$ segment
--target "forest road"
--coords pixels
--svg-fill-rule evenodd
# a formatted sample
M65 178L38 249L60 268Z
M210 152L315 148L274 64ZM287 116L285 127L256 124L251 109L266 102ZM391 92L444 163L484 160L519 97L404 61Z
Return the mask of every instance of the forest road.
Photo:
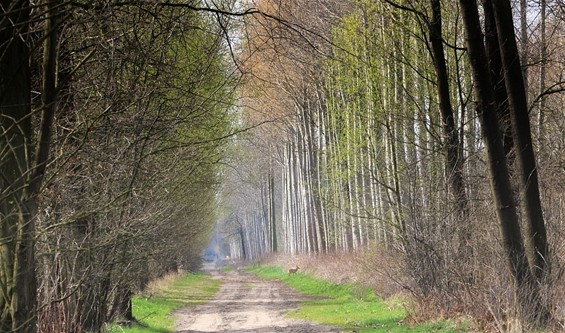
M238 333L257 332L261 333L274 332L291 332L295 333L324 332L342 332L339 328L321 325L302 320L286 318L285 313L290 310L298 307L301 301L308 300L308 296L298 293L282 283L277 281L262 280L252 275L235 270L225 273L214 270L210 270L211 277L222 281L221 288L214 298L205 304L195 307L182 308L174 312L176 333L219 332L231 332Z

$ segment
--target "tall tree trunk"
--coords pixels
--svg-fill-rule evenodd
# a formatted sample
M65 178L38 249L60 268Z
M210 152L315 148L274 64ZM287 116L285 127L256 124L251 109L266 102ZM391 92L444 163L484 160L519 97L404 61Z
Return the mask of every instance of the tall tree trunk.
M310 200L313 231L313 237L315 237L315 251L321 253L325 251L324 246L324 236L322 226L322 207L319 188L319 161L320 147L317 143L315 129L316 122L319 118L318 115L321 111L310 106L309 105L306 120L306 130L308 134L308 155L307 155L309 167L308 174L309 179L307 184Z
M527 19L528 11L528 6L527 4L528 0L520 0L520 57L525 65L527 64L529 55L528 30L528 17ZM528 72L528 67L526 66L521 67L521 71L523 79L523 84L527 93L529 85ZM513 37L514 41L516 39Z
M492 6L492 0L482 0L484 10L485 22L485 46L489 62L491 81L494 86L494 95L497 105L497 113L502 136L503 143L507 157L509 161L510 171L512 174L512 166L515 159L514 147L511 122L510 111L508 103L508 97L504 80L504 76L501 56L500 51L500 47L497 35L496 23Z
M455 122L452 104L450 99L449 82L443 44L442 33L441 0L430 0L432 11L432 18L429 25L432 55L437 78L436 84L445 141L445 148L447 156L447 177L454 195L459 213L463 217L468 216L468 204L463 176L463 159L460 155L461 149Z
M477 104L477 110L488 155L490 178L498 218L501 228L507 260L515 282L516 293L522 317L529 324L535 324L539 317L546 317L547 311L540 297L539 289L528 263L512 192L508 167L496 116L495 103L493 93L493 86L490 78L488 65L479 18L477 1L460 0L467 41L467 45L474 82Z
M239 233L241 251L242 257L243 260L249 259L249 252L246 245L245 228L242 223L241 221L238 221L239 224L238 235Z
M2 134L0 138L0 188L1 192L0 207L0 274L0 332L35 332L36 289L34 245L34 224L26 204L27 198L26 187L30 169L30 156L28 155L31 137L31 115L29 51L26 42L28 27L30 3L24 0L4 1L0 14L0 43L2 50L0 57L0 130Z
M518 169L522 186L525 194L524 199L524 207L527 224L527 238L528 254L532 261L534 275L541 280L544 276L549 263L547 237L540 196L536 162L531 134L531 130L528 112L527 95L515 36L512 15L512 10L509 1L492 1L495 17L506 86L511 116L516 153Z
M546 35L547 30L546 25L546 15L547 17L546 9L547 5L545 0L540 0L540 28L541 42L540 59L539 90L540 95L544 93L546 84L546 66L547 58ZM538 147L543 147L545 143L544 137L545 135L544 125L545 119L544 115L545 111L545 98L543 97L539 99L538 116Z
M275 194L275 180L274 171L272 165L272 158L269 163L268 184L268 200L269 212L270 234L270 239L271 249L270 249L272 253L278 252L277 234L276 215L276 208L275 203L276 205Z

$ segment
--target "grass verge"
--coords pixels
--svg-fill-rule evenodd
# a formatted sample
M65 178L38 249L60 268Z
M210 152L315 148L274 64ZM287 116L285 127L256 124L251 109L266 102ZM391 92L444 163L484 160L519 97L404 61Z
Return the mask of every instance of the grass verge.
M172 327L174 320L171 315L172 311L181 307L189 306L193 306L204 303L214 295L219 290L220 282L212 279L207 275L202 274L188 274L172 278L167 278L154 285L150 295L137 295L132 298L132 310L137 322L131 325L126 327L115 324L110 325L107 330L110 333L152 333L173 332Z
M305 302L301 307L289 314L291 317L310 320L324 324L341 327L347 330L358 332L385 332L390 333L403 332L422 333L426 332L451 333L464 332L464 328L453 323L445 322L428 323L411 326L404 322L407 314L404 304L407 302L397 299L383 300L376 296L371 289L352 284L336 284L300 273L289 275L279 267L265 266L259 266L255 265L247 269L247 271L263 278L280 280L300 292L310 295L319 296L314 300Z

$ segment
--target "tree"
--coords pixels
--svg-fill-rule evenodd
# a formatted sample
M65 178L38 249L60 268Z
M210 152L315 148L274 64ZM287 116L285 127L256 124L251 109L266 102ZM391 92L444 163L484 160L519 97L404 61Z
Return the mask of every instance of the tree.
M548 311L542 301L538 286L528 262L511 187L507 161L496 116L495 102L486 54L482 38L481 26L479 20L478 7L475 1L460 1L466 31L468 51L473 73L477 105L477 109L488 154L491 186L495 201L499 221L504 242L504 247L509 266L516 284L515 288L522 316L528 324L544 324L547 319ZM506 90L517 89L516 85L524 85L517 74L510 71L509 65L517 66L520 74L519 59L516 52L512 54L501 45L501 51L505 73ZM512 20L509 21L502 7L496 15L499 42L505 36L504 44L512 44L512 35L502 35L513 29ZM510 5L505 1L500 1L497 5L506 5ZM513 124L515 136L518 128ZM517 103L516 99L509 103ZM497 8L495 4L495 13Z
M0 247L0 331L5 332L78 332L99 329L103 323L121 315L130 316L128 305L133 290L143 287L149 279L179 267L193 268L216 220L215 195L228 140L233 133L233 98L238 74L228 63L226 35L231 23L224 15L233 13L229 7L199 7L193 1L177 5L168 3L122 3L104 4L85 2L66 3L55 0L32 3L18 0L2 3L0 15L0 107L1 114L0 162Z
M454 194L459 213L463 220L468 217L469 211L463 176L463 166L462 145L459 141L458 133L455 123L452 104L450 100L449 83L448 74L446 65L442 34L442 25L441 0L430 0L430 4L432 9L432 16L429 22L429 27L432 56L437 77L437 87L439 103L439 107L441 114L445 140L445 148L447 159L447 176Z
M34 332L35 297L36 293L35 284L34 224L32 208L35 204L34 193L30 193L29 182L30 173L35 173L30 152L32 135L31 82L30 66L27 60L29 56L28 42L30 6L28 1L14 0L3 4L0 15L0 44L3 50L0 54L0 107L1 117L0 151L2 163L0 165L0 241L0 286L2 290L0 298L0 330L7 332Z
M505 82L512 124L512 131L515 144L518 168L521 183L524 193L524 208L527 225L527 235L528 255L532 262L532 268L535 276L541 282L546 274L547 267L549 262L547 236L540 197L539 184L528 110L527 96L525 88L527 84L524 79L513 26L512 11L509 1L491 1L494 11Z

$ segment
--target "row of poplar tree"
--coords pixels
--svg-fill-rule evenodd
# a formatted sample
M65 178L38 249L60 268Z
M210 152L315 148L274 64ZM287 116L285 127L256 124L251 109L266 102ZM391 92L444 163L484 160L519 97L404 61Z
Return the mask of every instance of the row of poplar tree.
M357 251L377 242L402 255L420 296L443 295L444 305L488 314L500 319L518 317L527 325L545 325L551 317L561 270L559 255L563 245L559 238L563 231L565 174L563 168L565 105L563 1L439 1L386 0L382 1L284 1L257 0L253 4L263 11L277 14L280 20L261 19L246 23L246 37L240 58L250 76L242 90L246 111L244 120L252 124L267 123L237 140L246 154L229 180L237 187L224 223L231 253L253 259L278 250L291 254Z

